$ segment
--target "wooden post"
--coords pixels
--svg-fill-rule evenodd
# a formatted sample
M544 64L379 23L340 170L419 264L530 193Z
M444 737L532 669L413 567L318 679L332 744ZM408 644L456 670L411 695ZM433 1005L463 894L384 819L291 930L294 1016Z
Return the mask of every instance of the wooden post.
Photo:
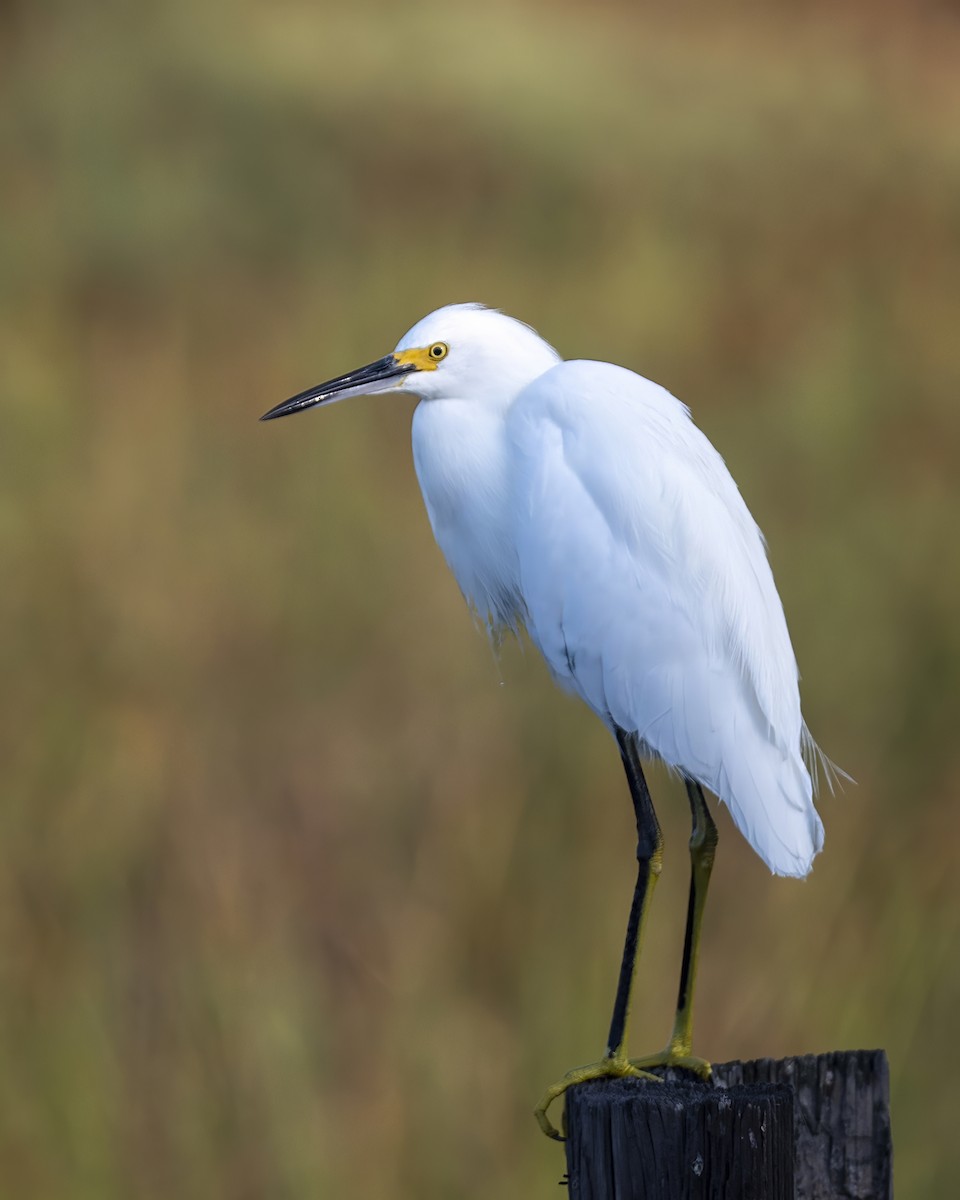
M721 1064L714 1067L714 1081L720 1086L776 1081L788 1084L795 1094L796 1197L805 1200L893 1200L892 1143L889 1109L889 1068L884 1050L838 1051L779 1060L766 1059Z
M794 1200L793 1139L794 1105L790 1087L773 1084L734 1085L728 1089L710 1086L694 1079L659 1084L632 1079L599 1080L570 1089L566 1096L567 1155L570 1195L577 1200L783 1200Z
M681 1072L667 1072L663 1085L631 1079L601 1080L571 1088L566 1097L567 1160L570 1195L577 1200L863 1200L892 1200L892 1153L888 1104L888 1067L883 1051L852 1051L777 1060L716 1064L710 1085Z

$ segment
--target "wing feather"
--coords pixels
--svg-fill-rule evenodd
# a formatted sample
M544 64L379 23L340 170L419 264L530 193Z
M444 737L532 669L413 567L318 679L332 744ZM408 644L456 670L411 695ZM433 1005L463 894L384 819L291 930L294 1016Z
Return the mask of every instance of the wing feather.
M528 629L559 682L576 692L609 724L636 732L652 753L714 791L729 806L738 825L772 870L804 875L822 842L822 827L812 805L812 785L800 753L803 731L795 657L760 533L721 458L676 399L657 385L610 364L573 362L557 365L520 394L507 419L513 455L515 534Z

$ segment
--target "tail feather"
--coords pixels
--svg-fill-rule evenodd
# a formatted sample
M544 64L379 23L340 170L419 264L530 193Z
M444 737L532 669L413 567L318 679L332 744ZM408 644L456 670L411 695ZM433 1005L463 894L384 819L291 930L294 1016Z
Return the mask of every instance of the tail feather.
M838 790L843 791L843 781L855 784L856 780L827 756L816 742L805 723L801 731L801 753L812 780L814 797L819 796L821 781L825 783L832 796Z
M729 808L735 823L753 848L774 874L804 878L811 869L814 857L823 848L824 832L822 822L813 804L813 782L800 755L784 760L774 746L766 746L767 753L753 755L739 754L733 762L723 766L715 783L708 784Z

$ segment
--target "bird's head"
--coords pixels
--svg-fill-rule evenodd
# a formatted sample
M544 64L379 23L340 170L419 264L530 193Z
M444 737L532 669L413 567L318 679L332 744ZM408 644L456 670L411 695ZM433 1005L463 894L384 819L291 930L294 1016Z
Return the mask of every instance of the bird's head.
M560 361L556 352L528 326L497 311L475 304L459 304L443 307L423 318L405 334L392 352L374 362L309 389L274 407L260 419L267 420L354 396L393 392L411 394L422 400L449 399L475 400L498 406L506 406L522 387Z

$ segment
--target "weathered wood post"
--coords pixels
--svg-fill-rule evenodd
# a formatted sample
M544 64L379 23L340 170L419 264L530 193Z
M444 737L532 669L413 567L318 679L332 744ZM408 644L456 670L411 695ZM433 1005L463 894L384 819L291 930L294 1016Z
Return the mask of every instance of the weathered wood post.
M886 1055L881 1051L852 1051L785 1059L716 1064L710 1085L680 1072L668 1072L664 1084L629 1079L596 1081L573 1088L566 1094L566 1147L570 1195L577 1200L846 1200L892 1200L892 1156Z
M717 1088L695 1079L660 1084L628 1079L598 1081L570 1089L566 1096L567 1154L570 1195L578 1200L727 1200L794 1200L793 1096L788 1086L764 1084Z

